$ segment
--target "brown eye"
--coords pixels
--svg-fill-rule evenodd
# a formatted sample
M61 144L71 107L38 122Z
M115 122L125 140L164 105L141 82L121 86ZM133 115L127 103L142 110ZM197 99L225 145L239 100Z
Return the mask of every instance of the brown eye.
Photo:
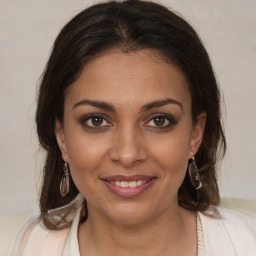
M103 118L99 117L93 117L92 119L91 117L91 122L93 126L101 126L103 122Z
M166 118L162 117L156 117L152 120L154 120L154 124L157 126L163 126L165 124Z
M149 127L163 129L170 127L178 123L177 122L172 116L168 114L163 114L163 113L161 114L156 114L151 118L149 122L146 123L146 126Z
M106 120L106 118L98 114L90 114L90 115L83 117L80 121L82 125L83 126L89 129L105 128L112 125Z

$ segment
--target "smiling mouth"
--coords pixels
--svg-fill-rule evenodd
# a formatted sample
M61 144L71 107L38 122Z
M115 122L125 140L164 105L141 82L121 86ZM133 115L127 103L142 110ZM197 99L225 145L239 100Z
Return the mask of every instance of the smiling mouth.
M152 185L157 178L154 176L137 175L131 176L124 176L119 175L115 176L105 177L101 179L109 190L115 194L122 197L133 197L137 196L141 194L152 186Z
M132 181L111 181L110 183L120 187L127 188L127 187L131 188L138 187L147 182L147 180L136 180Z

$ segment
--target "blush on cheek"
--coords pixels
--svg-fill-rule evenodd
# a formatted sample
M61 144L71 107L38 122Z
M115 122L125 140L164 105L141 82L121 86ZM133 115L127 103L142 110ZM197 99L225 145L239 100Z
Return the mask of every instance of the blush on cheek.
M89 184L98 180L98 174L97 170L101 168L98 168L101 162L100 159L99 152L88 151L76 150L71 150L69 156L69 163L70 171L72 175L72 177L76 185L80 192L84 191L84 187L88 187Z
M178 149L176 151L172 151L167 154L166 153L161 156L159 163L164 171L163 173L165 177L165 179L170 180L171 180L174 185L178 185L178 187L181 185L184 179L186 172L188 164L187 155L183 153L185 152L183 151L181 152L180 153Z

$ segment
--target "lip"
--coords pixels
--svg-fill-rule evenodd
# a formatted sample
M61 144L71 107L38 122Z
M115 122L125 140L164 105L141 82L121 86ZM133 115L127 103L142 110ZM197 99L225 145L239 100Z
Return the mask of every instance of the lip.
M113 175L115 176L110 176L102 178L101 179L108 189L115 194L121 197L129 198L137 196L141 194L151 187L154 182L156 181L157 177L154 176L140 175L125 176L121 175ZM133 181L137 181L139 180L145 180L146 182L139 186L135 187L120 187L110 182L112 181L128 181L126 182Z

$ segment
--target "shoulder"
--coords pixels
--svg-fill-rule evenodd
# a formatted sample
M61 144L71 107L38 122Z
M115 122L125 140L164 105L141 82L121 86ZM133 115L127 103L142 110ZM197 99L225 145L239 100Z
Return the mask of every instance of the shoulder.
M21 229L16 239L14 247L11 256L30 256L38 255L36 256L51 255L56 256L62 255L62 253L65 242L69 229L57 230L50 230L45 227L40 219L39 214L29 219Z
M0 255L10 255L11 252L18 232L27 220L34 215L27 213L23 213L25 214L22 214L0 218Z
M50 230L45 227L39 215L33 217L29 219L21 229L17 237L11 256L52 256L62 256L64 249L66 245L66 241L70 235L70 232L72 229L76 231L80 220L80 214L84 208L84 199L79 193L76 198L68 204L50 211L50 213L53 215L50 217L60 219L63 213L62 209L66 208L64 212L68 214L64 219L65 223L67 221L72 223L71 227L63 229L55 230ZM77 240L77 231L73 235L75 240ZM78 241L77 244L78 249Z
M217 209L220 215L221 219L221 221L227 231L230 235L232 237L236 240L242 238L244 239L247 238L249 242L250 240L255 243L254 244L256 249L256 219L236 211L221 207L217 207Z
M217 253L222 253L222 255L227 255L224 253L233 253L237 255L254 255L256 248L256 219L235 211L221 207L216 207L217 212L219 216L212 217L201 213L199 213L202 224L203 233L206 246L206 249L210 251L215 251L216 254L209 253L209 255L220 255ZM211 214L210 210L208 213Z
M250 229L253 229L255 232L256 224L256 218L246 215L240 212L222 207L217 207L217 211L218 211L222 220L228 225L229 225L233 226L234 224L237 225L246 226Z

